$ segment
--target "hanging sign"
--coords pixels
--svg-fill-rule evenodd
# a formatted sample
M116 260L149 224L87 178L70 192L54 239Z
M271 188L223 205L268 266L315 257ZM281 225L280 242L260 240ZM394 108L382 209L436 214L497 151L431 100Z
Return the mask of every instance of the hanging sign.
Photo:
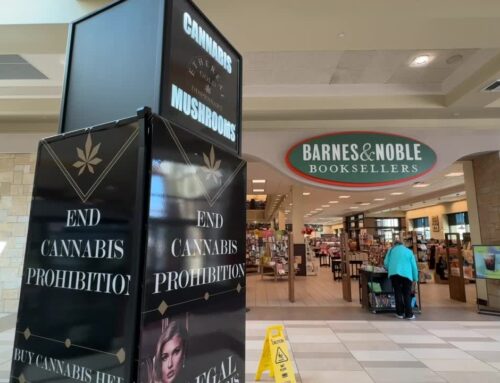
M280 325L276 326L270 326L267 330L264 345L255 380L260 382L263 372L268 371L276 383L295 383L296 381L284 334L284 327Z
M353 187L372 187L393 185L417 178L431 171L436 162L436 154L430 147L423 143L407 137L385 133L356 131L327 134L310 138L299 143L290 148L286 155L286 164L292 171L300 176L319 183L338 186Z

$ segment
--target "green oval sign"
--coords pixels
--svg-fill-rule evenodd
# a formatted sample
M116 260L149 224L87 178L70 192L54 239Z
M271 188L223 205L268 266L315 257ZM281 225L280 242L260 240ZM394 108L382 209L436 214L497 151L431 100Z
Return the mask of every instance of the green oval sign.
M437 157L434 151L427 145L411 138L390 134L374 132L341 132L312 137L295 145L287 151L286 160L287 166L295 173L300 176L319 183L348 187L371 187L393 185L417 178L427 173L434 167Z

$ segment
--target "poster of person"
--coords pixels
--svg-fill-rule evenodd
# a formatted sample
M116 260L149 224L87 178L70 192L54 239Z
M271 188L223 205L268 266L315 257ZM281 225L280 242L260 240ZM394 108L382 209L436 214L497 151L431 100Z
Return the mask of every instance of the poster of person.
M158 322L150 332L152 336L148 339L146 347L149 351L148 355L141 361L141 372L140 383L173 383L186 382L187 379L185 370L186 364L186 357L188 350L188 314L184 317L179 317L165 318Z

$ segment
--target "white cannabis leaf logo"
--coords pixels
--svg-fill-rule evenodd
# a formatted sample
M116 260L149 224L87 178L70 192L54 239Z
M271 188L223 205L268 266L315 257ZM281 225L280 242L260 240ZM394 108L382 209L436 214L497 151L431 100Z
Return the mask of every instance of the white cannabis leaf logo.
M204 162L206 166L202 168L207 172L206 180L213 179L214 183L220 184L221 182L222 175L219 169L220 168L221 160L216 160L215 155L214 148L215 147L211 146L210 154L208 157L204 152L203 154Z
M73 167L80 169L78 175L82 175L86 168L92 174L94 174L94 170L93 166L98 165L103 160L97 157L96 157L100 147L101 143L99 143L94 147L92 147L92 141L91 136L89 133L85 144L85 151L79 148L76 148L78 157L81 160L74 162Z

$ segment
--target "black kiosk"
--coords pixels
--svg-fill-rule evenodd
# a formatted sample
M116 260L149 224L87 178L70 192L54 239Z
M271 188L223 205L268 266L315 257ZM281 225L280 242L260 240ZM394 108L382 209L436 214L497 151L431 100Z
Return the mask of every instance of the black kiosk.
M10 382L84 382L88 383L169 382L209 383L214 381L240 383L245 381L245 227L246 163L239 157L241 146L241 57L190 0L121 0L71 25L60 135L42 140L39 145Z

